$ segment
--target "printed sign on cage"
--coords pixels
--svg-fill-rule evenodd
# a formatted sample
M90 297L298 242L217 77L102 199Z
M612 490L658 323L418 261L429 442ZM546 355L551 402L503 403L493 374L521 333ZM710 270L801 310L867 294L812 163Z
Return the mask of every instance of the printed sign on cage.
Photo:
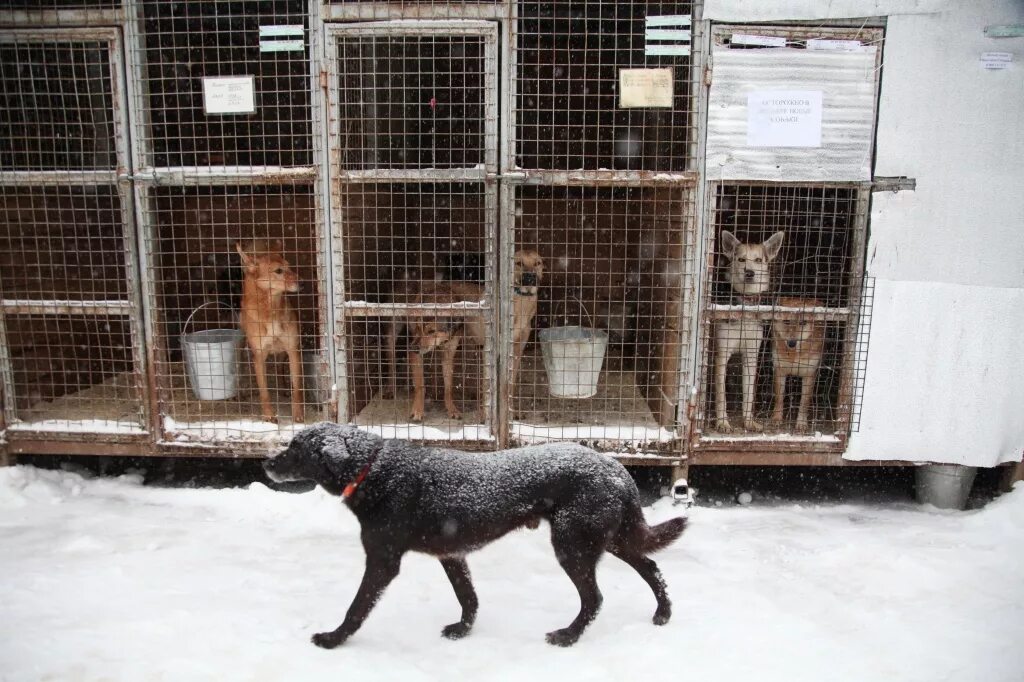
M821 147L822 135L822 91L777 90L773 91L753 91L747 94L747 145L753 147Z
M250 114L255 112L254 81L254 76L242 76L238 77L203 77L204 109L206 114Z

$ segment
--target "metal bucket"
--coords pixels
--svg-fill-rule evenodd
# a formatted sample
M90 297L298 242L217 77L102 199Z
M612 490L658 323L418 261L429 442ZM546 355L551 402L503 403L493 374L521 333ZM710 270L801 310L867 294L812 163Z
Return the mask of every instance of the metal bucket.
M915 468L915 488L918 501L924 504L931 504L942 509L964 509L977 472L977 467L957 465L925 465Z
M604 331L574 326L543 329L538 334L548 379L548 388L551 395L558 398L589 398L595 395L608 341L608 335Z
M184 326L181 341L186 370L193 393L199 400L223 400L235 397L238 392L238 378L237 371L238 349L245 334L238 328L221 328L188 333L184 333L196 312L208 304L203 304L190 315Z

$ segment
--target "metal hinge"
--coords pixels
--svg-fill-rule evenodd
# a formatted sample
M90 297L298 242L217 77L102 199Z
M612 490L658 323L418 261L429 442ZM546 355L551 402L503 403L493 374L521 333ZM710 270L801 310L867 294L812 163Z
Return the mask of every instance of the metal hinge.
M912 191L916 191L916 179L903 176L896 176L894 177L875 177L872 183L872 191L877 192L890 191L888 192Z

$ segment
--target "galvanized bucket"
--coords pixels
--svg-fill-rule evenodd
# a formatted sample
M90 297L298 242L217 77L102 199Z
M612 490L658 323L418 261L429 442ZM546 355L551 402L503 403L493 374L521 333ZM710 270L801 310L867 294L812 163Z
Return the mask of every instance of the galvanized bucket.
M600 330L573 326L542 329L538 336L542 350L544 365L547 373L549 393L554 397L563 398L588 398L596 395L598 382L608 342L608 334Z
M237 371L238 349L244 337L244 333L239 328L222 328L186 333L185 332L194 315L201 309L210 305L224 305L217 302L202 304L192 312L182 329L181 341L186 370L193 393L199 400L223 400L235 397L238 392L238 378Z

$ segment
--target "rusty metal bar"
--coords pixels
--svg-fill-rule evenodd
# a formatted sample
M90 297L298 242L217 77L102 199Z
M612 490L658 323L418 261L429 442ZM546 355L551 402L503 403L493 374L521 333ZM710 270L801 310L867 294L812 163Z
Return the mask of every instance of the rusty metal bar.
M22 27L57 26L61 27L80 26L84 27L120 25L125 19L125 11L123 7L113 8L81 9L6 9L0 10L0 27Z
M591 186L668 185L696 185L700 173L693 171L686 171L669 173L656 171L628 170L559 171L545 170L534 170L526 171L518 170L504 173L501 179L515 184L526 185L542 185Z
M0 171L0 186L19 186L24 187L86 185L114 185L125 177L114 170L33 170L31 171Z
M132 176L134 180L155 185L195 186L200 185L274 185L292 182L300 183L314 181L318 176L318 169L314 166L283 167L263 166L189 166L187 167L149 167L141 169Z
M5 299L0 302L0 307L8 314L37 315L131 315L138 309L132 301L126 300L95 301L89 300L63 300Z
M509 2L505 0L496 0L491 2L466 2L392 3L370 2L326 3L322 6L323 17L325 22L374 20L378 21L409 20L440 20L457 18L466 20L477 19L500 19L507 16Z

